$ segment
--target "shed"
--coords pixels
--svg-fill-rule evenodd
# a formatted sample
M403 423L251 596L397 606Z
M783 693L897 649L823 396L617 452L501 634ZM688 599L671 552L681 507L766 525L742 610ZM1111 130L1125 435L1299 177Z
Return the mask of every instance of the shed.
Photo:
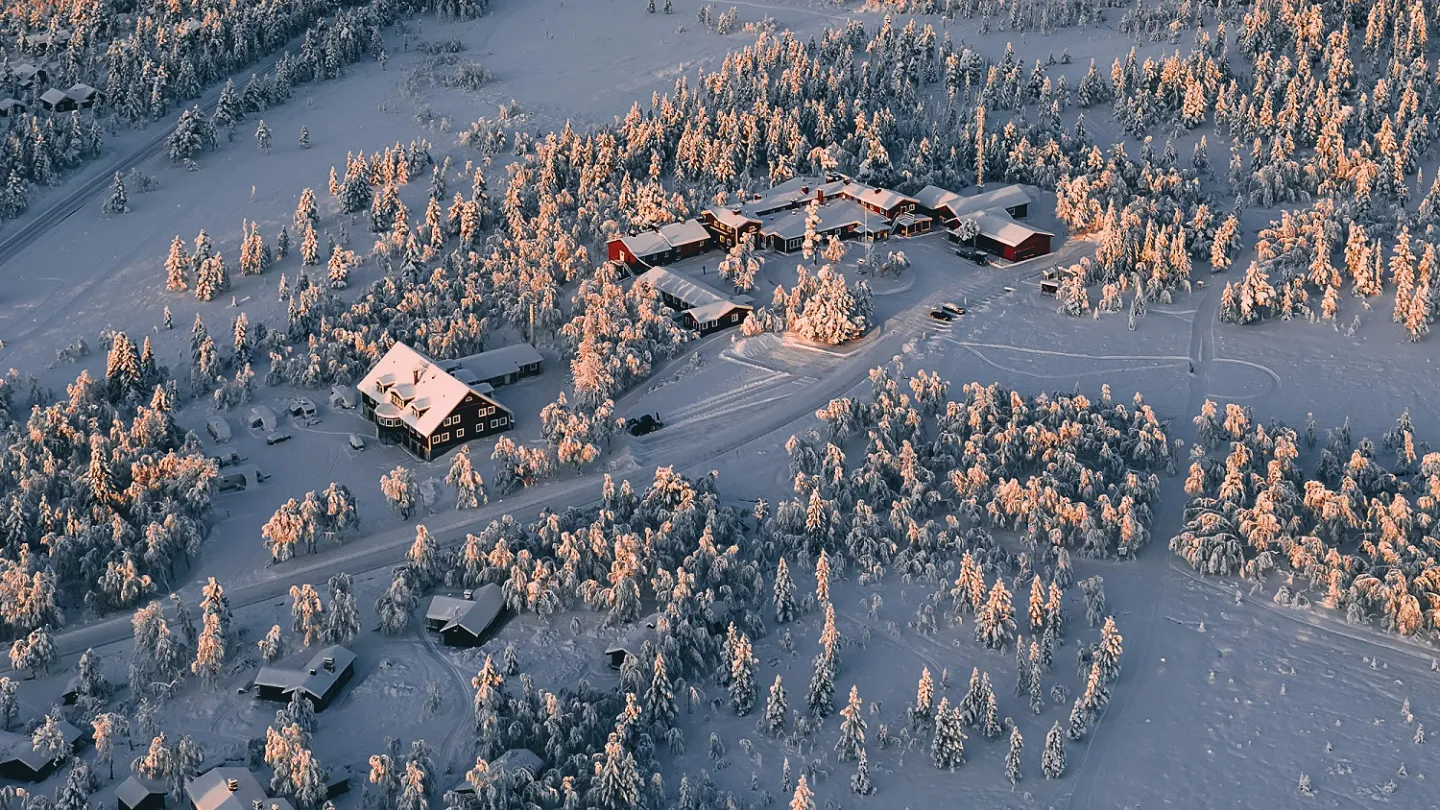
M48 80L48 72L43 68L30 63L21 63L14 66L13 71L20 87L28 88L34 85L37 81L42 83Z
M503 593L497 584L489 583L474 591L466 591L464 597L434 596L426 613L427 628L439 632L444 643L449 646L470 647L476 646L483 641L486 633L503 611L504 607Z
M352 386L336 384L331 387L329 400L332 408L355 409L357 402L355 389Z
M18 781L43 782L58 766L59 762L36 751L30 735L4 731L0 735L0 777ZM84 733L72 724L62 721L59 725L72 749L83 739Z
M49 88L40 97L41 104L46 110L54 112L62 112L76 110L77 102L65 92L56 88Z
M118 810L162 810L166 805L167 789L163 784L150 780L144 780L132 775L119 785L115 791Z
M248 426L253 429L261 429L267 432L275 430L278 423L275 413L267 406L256 406L249 409Z
M645 642L658 638L658 631L657 627L662 614L656 613L644 619L623 638L606 649L605 653L608 657L611 668L618 669L622 666L627 656L634 656L638 658Z
M528 749L516 749L508 750L494 759L488 762L484 781L488 782L511 775L522 773L527 774L529 781L534 781L544 769L544 763L540 756ZM475 787L468 779L464 779L448 792L460 795L475 795Z
M7 117L24 112L28 109L26 104L17 99L10 96L0 100L0 117Z
M1039 284L1039 290L1043 295L1057 296L1059 291L1059 282L1054 280L1042 280Z
M206 419L206 431L216 443L222 443L229 442L232 438L232 432L227 420L222 416L217 416Z
M332 769L326 774L326 800L331 799L349 792L351 788L351 775L348 767L343 765Z

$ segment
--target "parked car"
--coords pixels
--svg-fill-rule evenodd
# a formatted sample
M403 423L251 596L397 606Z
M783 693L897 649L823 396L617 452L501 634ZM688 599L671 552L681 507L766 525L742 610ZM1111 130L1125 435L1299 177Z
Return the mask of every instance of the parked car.
M233 473L227 475L221 476L218 481L218 489L221 492L234 491L243 491L247 486L248 480L245 475L237 473Z
M286 408L293 421L311 424L318 421L317 410L313 402L308 397L298 397L291 400Z
M351 448L358 451L363 451L365 447L363 439L356 434L350 433L348 436L348 443Z
M267 445L273 445L290 440L293 435L287 430L276 430L266 435L266 441Z
M219 467L223 468L237 465L244 461L245 457L241 456L238 452L231 450L210 457L217 462Z
M629 433L634 436L643 436L658 430L664 426L658 414L644 414L637 418L631 418L626 421L626 427Z
M933 320L945 322L951 322L954 318L950 313L940 309L932 309L929 313L929 317Z
M967 312L966 308L950 302L946 302L941 305L941 309L955 316L965 315Z

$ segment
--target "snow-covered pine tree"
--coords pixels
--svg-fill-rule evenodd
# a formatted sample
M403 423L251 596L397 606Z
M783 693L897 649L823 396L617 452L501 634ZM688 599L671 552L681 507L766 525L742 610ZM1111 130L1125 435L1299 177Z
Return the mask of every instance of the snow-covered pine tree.
M226 646L223 629L220 624L218 613L205 613L203 623L203 628L197 641L195 658L190 667L191 671L205 684L212 687L218 682L224 665Z
M258 145L261 150L268 154L270 153L272 146L272 139L273 135L263 118L259 123L255 136Z
M798 778L794 792L788 810L816 810L814 795L809 786L806 778L803 773Z
M311 145L308 127L302 126L299 137L299 145L301 149L309 149Z
M669 677L663 651L656 653L650 686L645 695L645 712L650 723L666 729L672 728L678 714L672 682Z
M975 620L975 639L990 649L1003 649L1014 639L1016 628L1009 591L1005 587L1003 579L997 578L982 609L978 613Z
M488 504L488 496L483 479L473 467L469 445L464 445L457 451L443 483L456 488L457 492L456 509L474 509L483 504Z
M868 761L865 749L863 747L859 749L856 773L851 777L851 791L861 796L873 794L875 790L868 773Z
M325 614L325 627L323 635L326 642L332 644L348 644L360 632L360 620L353 590L353 583L349 574L341 572L331 576L328 581L330 604Z
M1123 652L1123 638L1117 630L1113 617L1106 617L1102 630L1100 639L1093 651L1093 663L1097 667L1104 682L1109 683L1114 681L1118 678L1120 671L1120 659Z
M1045 745L1042 755L1042 771L1046 779L1057 779L1062 777L1066 769L1065 752L1065 735L1058 720L1047 733Z
M777 734L784 730L788 717L788 705L786 692L783 686L781 676L777 674L774 683L770 687L764 712L759 725L761 730L768 734Z
M130 212L125 184L120 172L117 171L114 176L111 193L103 207L103 213L107 215L117 215Z
M790 575L788 566L783 555L779 561L775 577L773 593L776 618L777 623L784 624L794 620L797 612L794 596L796 589L794 582Z
M167 289L174 291L182 291L188 288L192 267L190 256L186 250L184 242L177 234L172 241L165 265L167 280Z
M731 651L729 689L732 708L738 716L746 716L753 707L756 699L755 668L758 662L753 654L750 642L747 636L742 633L738 635Z
M949 704L948 698L942 698L935 715L935 727L932 743L932 760L937 768L952 770L962 764L964 759L964 741L966 737L958 711Z
M1021 760L1023 748L1023 738L1017 725L1012 725L1009 740L1009 746L1004 761L1004 767L1006 777L1014 789L1023 778L1021 771Z
M849 761L863 755L867 725L863 715L863 705L858 694L858 686L852 685L846 707L841 710L842 721L840 728L840 738L836 745L837 759L842 762Z
M928 726L932 721L934 714L934 687L932 677L928 667L924 667L918 684L916 702L907 709L913 730L920 730Z

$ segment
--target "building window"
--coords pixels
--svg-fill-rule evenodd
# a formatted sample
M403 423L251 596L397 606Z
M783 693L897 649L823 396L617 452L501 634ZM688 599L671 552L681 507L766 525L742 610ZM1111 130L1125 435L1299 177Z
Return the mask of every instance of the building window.
M730 316L731 323L737 323L740 317L739 313L732 313Z
M457 439L464 438L464 428L457 428L455 431L455 435Z
M483 420L482 422L476 425L474 430L478 433L482 433L484 431L485 427Z
M436 438L436 443L443 443L449 441L450 434L448 432L439 434Z
M492 419L490 422L490 427L493 429L499 426L499 419Z
M500 426L504 426L508 424L508 417L502 415L498 420Z

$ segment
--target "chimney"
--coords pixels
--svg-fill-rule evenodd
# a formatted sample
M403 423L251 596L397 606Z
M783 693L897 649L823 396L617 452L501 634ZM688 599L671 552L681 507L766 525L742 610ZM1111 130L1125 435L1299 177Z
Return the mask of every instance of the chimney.
M328 672L335 672L335 658L326 656L323 660L324 669Z
M472 590L466 589L463 593L463 598L466 600L473 600L474 595Z
M239 785L239 779L231 778L227 780L226 785L229 792L234 792L238 791Z
M317 669L312 667L308 669L308 675L313 676L317 675Z
M801 190L802 194L808 194L811 188L807 185L802 185Z
M825 204L825 193L823 188L819 188L817 191L816 200L818 204Z
M254 799L252 802L252 810L264 810L264 804L262 800L258 799Z
M418 385L422 374L423 366L418 365L413 369L412 380L412 384Z

